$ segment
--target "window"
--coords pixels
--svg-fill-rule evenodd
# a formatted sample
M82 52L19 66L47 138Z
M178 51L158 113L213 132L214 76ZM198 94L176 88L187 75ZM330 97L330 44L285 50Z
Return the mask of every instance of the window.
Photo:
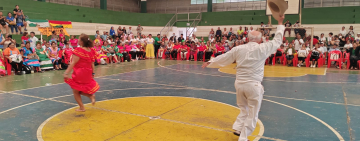
M207 4L208 0L191 0L191 4Z

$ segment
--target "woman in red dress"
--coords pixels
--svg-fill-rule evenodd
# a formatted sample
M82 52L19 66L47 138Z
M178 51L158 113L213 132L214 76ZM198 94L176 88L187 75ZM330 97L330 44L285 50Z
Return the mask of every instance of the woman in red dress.
M73 89L74 97L80 107L80 108L75 111L84 112L85 108L82 102L81 95L83 95L91 99L92 104L94 105L95 103L95 92L99 90L99 86L97 82L93 79L95 73L94 72L94 63L96 58L94 49L90 49L93 47L93 43L90 39L88 35L82 34L79 39L79 44L81 47L76 48L73 52L72 56L72 60L69 66L65 72L63 76L66 83L69 84L72 89ZM69 74L73 69L72 78L70 78Z

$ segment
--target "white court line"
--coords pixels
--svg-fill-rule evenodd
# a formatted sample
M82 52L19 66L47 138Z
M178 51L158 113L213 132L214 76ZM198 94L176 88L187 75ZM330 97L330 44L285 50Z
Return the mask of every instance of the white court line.
M274 103L280 105L284 106L302 113L311 117L318 121L324 125L328 128L337 136L340 141L345 141L341 135L332 127L325 122L318 118L308 113L296 108L292 107L288 105L277 102L271 100L265 99L263 99L263 100Z
M327 127L338 137L340 141L344 141L343 137L333 128L329 125L323 121L316 117L308 113L301 110L295 108L288 105L273 101L266 99L262 99L264 100L284 106L295 110L300 112L313 118L323 124ZM201 88L195 88L193 89L201 90L205 90L221 92L233 94L237 94L235 92L227 91L222 91L209 89ZM138 81L138 83L147 83L149 82L142 82ZM127 81L129 80L117 80L120 81ZM159 85L166 85L168 84L157 84ZM137 81L128 81L130 82L135 82ZM194 88L192 87L185 87L188 88ZM157 83L149 83L151 84L155 84ZM169 86L173 86L175 85L167 85ZM181 85L180 87L182 87Z
M344 103L329 102L323 101L312 100L304 99L300 99L294 98L282 97L274 96L264 95L264 97L269 97L283 99L287 99L301 101L307 101L311 102L324 103L333 104L340 105L344 105L346 104ZM347 104L345 105L355 106L360 106L360 105L351 104Z
M1 114L14 110L19 108L27 106L33 104L38 103L46 100L40 100L38 101L37 101L29 103L15 107L1 112L0 113Z

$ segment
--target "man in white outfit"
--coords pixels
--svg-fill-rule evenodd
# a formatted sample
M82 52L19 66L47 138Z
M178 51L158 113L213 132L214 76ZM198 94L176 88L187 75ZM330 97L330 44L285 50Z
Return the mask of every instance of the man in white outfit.
M247 141L247 136L251 135L255 128L258 119L258 115L263 97L264 90L261 83L263 79L264 73L264 66L266 59L278 49L282 43L285 28L283 24L284 16L283 14L278 20L278 25L277 30L274 37L272 41L265 43L261 43L261 33L257 31L250 32L248 36L249 40L248 44L238 46L234 48L228 52L213 59L203 64L203 68L207 67L212 68L217 68L226 66L236 61L237 65L237 71L235 85L236 90L237 104L240 108L240 113L237 118L232 128L236 131L233 133L240 136L238 141Z

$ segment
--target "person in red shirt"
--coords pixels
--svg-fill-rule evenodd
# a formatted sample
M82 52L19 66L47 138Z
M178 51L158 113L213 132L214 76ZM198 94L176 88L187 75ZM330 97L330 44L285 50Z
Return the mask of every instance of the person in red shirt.
M173 50L170 50L173 61L174 60L178 59L177 58L177 54L181 47L180 43L179 43L177 40L175 44L172 49Z
M225 47L224 49L223 43L222 45L220 41L218 41L216 45L216 47L217 53L215 53L215 57L217 57L219 55L223 54L225 51Z
M189 47L186 45L185 41L183 41L180 49L180 55L182 60L186 60L188 58L186 57L188 52Z
M189 60L192 60L192 62L194 58L195 60L195 54L197 54L197 50L198 50L197 46L194 41L192 41L190 47L190 56Z
M318 44L319 40L318 39L314 37L313 40L313 45L316 46L314 45Z
M22 37L21 38L22 43L24 44L28 41L29 41L28 33L26 32L24 32Z
M201 44L198 48L198 60L204 61L203 60L203 56L205 52L205 51L207 48L205 44L205 41L204 41L202 42L201 43Z

